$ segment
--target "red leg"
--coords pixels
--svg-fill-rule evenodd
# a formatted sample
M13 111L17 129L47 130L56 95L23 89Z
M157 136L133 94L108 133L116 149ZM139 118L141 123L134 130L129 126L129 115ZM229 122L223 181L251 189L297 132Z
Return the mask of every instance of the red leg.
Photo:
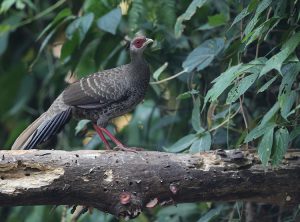
M125 146L117 139L106 129L104 128L99 128L116 144L119 148L125 148Z
M137 150L129 148L127 148L117 139L106 129L101 127L99 127L95 124L93 125L98 134L104 143L105 143L106 149L110 150L111 149L108 142L107 141L104 136L103 131L117 146L117 148L119 148L124 151L137 152Z
M93 126L99 136L104 143L105 145L106 150L111 150L111 148L108 142L104 136L102 130L103 128L98 127L96 124L93 124Z
M138 151L132 148L128 148L125 146L115 137L106 129L105 128L101 128L102 131L118 146L114 148L116 148L124 151L135 152L135 153Z

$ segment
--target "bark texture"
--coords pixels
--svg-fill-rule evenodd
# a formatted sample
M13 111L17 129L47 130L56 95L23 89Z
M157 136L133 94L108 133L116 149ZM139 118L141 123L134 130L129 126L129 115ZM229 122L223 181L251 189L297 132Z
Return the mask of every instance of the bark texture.
M231 150L226 151L220 150L193 155L185 154L175 154L156 152L90 151L74 151L70 152L57 150L13 150L9 151L0 151L0 206L35 205L80 205L91 206L103 211L119 216L130 218L134 218L146 207L153 207L157 204L163 205L183 202L206 201L230 201L241 200L253 202L261 202L282 205L292 205L300 203L300 151L293 151L288 153L280 166L276 168L263 167L255 154L249 151Z

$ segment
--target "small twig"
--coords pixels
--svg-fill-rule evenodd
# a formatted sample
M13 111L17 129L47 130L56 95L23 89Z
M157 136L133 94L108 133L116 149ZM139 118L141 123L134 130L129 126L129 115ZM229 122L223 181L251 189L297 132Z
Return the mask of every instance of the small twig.
M247 131L248 129L248 125L246 116L244 110L243 105L243 101L242 97L239 97L239 99L241 111L243 118L246 129Z
M185 69L180 72L172 76L159 81L154 82L150 82L150 84L155 85L155 84L159 84L173 79L187 72L187 70Z
M254 209L255 210L254 206L252 202L247 202L245 208L245 221L248 222L254 222L255 220L254 221L255 217L255 213Z
M76 206L76 208L72 216L71 221L72 222L77 222L80 216L87 212L89 207L85 206Z
M227 147L229 147L229 128L228 130L229 126L229 121L228 119L226 130L226 139ZM230 118L232 104L230 104L228 114L228 118Z
M261 36L259 36L257 46L256 44L256 48L255 59L259 58L258 57L260 44Z
M65 0L61 0L57 2L56 3L49 7L45 10L41 12L35 16L31 18L25 20L14 27L15 29L18 28L19 28L32 22L39 19L44 16L48 14L60 6L67 1Z
M243 19L241 19L240 26L240 38L242 41L243 37ZM243 5L244 5L242 0L241 3L243 9Z
M228 118L225 118L227 119L215 127L212 128L208 131L211 132L221 127L227 123L227 122L238 114L240 110L240 106L235 113Z
M61 216L61 222L66 222L67 221L66 217L67 219L67 206L63 206L63 208Z
M259 54L259 51L260 43L262 35L260 35L258 39L258 41L256 47L255 59L257 59ZM270 7L267 13L267 18L266 18L268 21L272 8L272 7Z
M212 102L209 107L207 113L207 123L208 129L210 129L212 125L212 120L214 113L215 110L217 106L217 103L213 102Z
M187 77L187 81L188 89L191 91L193 89L192 82L193 84L194 74L196 72L192 72L192 73L189 77L188 79ZM195 99L196 101L194 94L191 94L193 101L193 103L195 103Z
M282 221L281 218L282 220L283 207L281 206L280 205L277 219L277 222L281 222Z
M248 131L248 125L246 116L244 111L243 104L243 98L241 97L239 97L240 107L244 122L246 129L247 133ZM246 143L246 149L248 149L248 143Z

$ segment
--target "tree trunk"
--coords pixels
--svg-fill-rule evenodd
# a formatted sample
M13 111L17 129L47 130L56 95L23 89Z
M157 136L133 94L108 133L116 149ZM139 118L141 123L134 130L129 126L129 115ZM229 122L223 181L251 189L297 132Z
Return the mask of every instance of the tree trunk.
M194 155L186 154L176 154L157 152L146 152L100 151L84 150L71 152L56 150L15 150L11 151L0 151L0 206L35 205L80 205L91 206L114 215L132 218L137 216L143 208L174 203L202 201L233 201L240 200L255 202L271 203L281 205L293 205L300 203L300 151L295 150L288 153L280 166L275 168L263 167L255 154L249 151L231 150L217 150Z

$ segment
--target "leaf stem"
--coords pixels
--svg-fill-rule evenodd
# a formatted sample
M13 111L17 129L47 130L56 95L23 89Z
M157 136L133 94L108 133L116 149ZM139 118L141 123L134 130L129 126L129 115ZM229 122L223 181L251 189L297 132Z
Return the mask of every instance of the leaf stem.
M44 16L48 14L60 6L65 2L67 1L65 0L61 0L57 2L53 5L49 7L45 10L41 12L33 17L27 19L15 26L14 28L19 28L32 22L39 19Z
M160 84L164 82L166 82L175 78L187 72L187 70L185 69L180 72L172 76L159 81L154 82L150 82L150 84L155 85L156 84Z
M235 113L233 115L229 116L230 117L225 119L227 120L225 120L221 123L215 127L212 128L208 131L211 132L213 131L216 130L224 125L231 119L239 113L240 109L240 106Z

